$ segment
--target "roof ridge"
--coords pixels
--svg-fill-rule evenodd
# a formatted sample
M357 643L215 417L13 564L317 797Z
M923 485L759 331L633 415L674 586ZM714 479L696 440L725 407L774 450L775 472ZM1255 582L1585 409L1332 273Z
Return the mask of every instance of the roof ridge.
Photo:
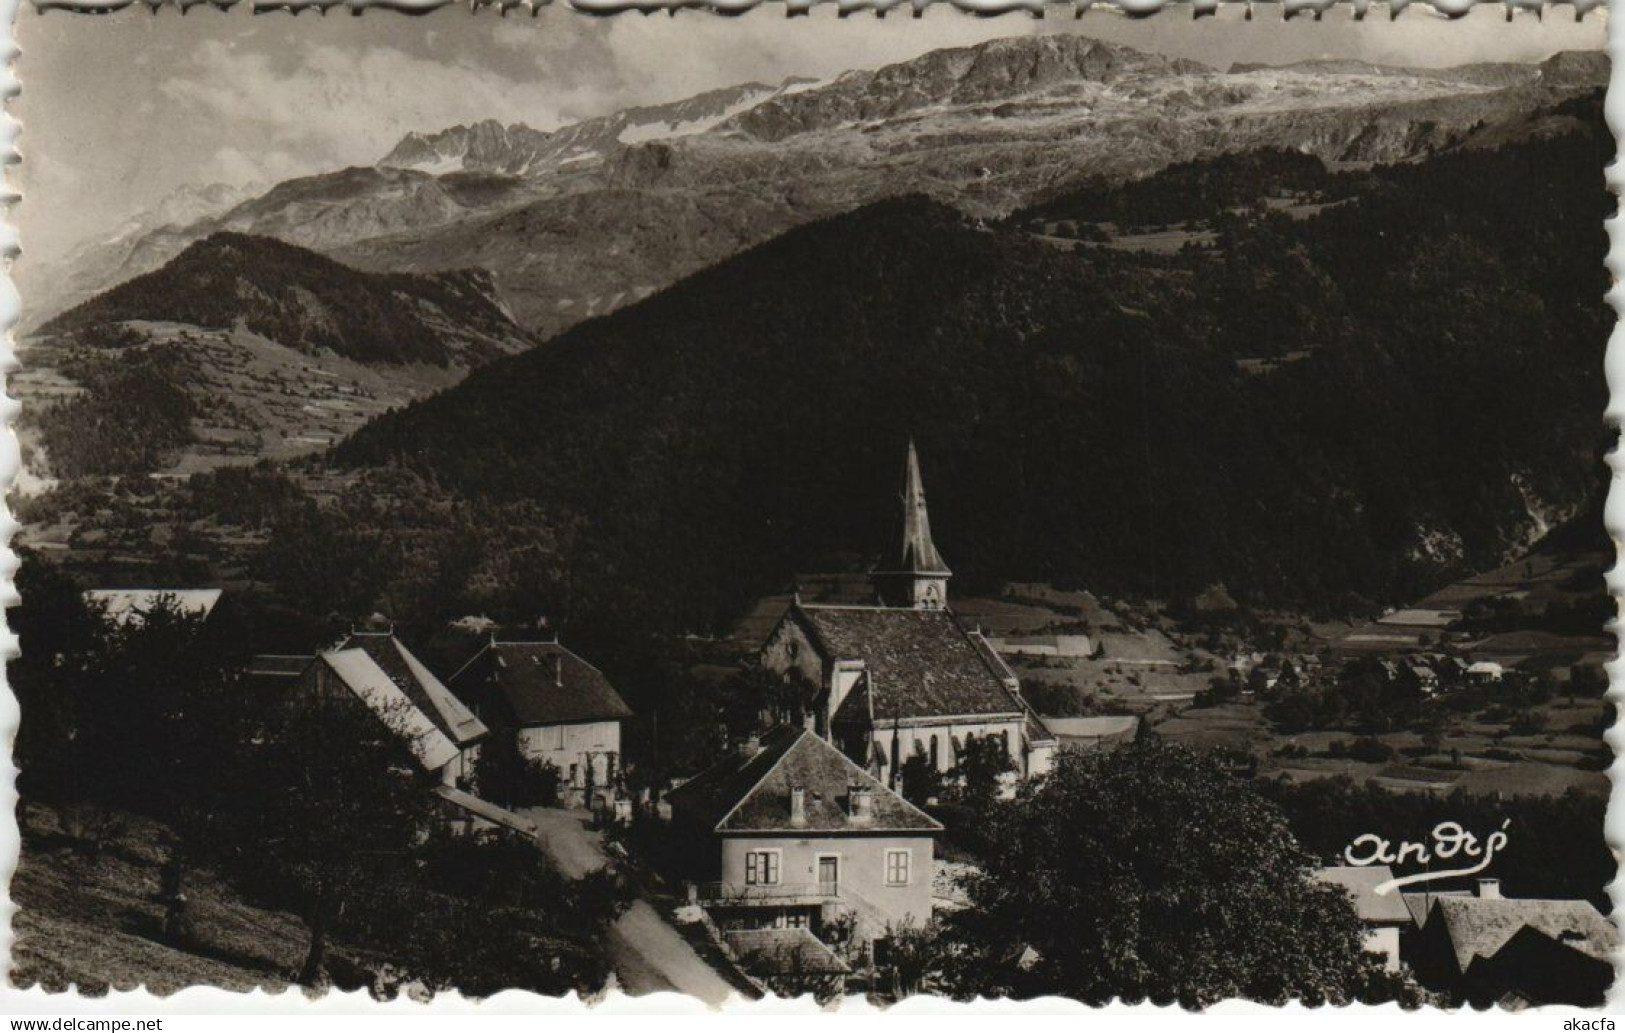
M756 790L766 779L784 760L803 737L812 733L804 728L782 749L779 755L767 769L739 795L733 804L713 826L713 831L718 832L722 831L722 826ZM746 761L746 766L755 760L754 756ZM743 771L744 766L739 770Z
M942 831L943 825L919 808L898 792L857 764L831 743L804 727L789 743L774 762L762 775L748 786L712 829L717 832L724 831L723 826L802 742L810 738L820 748L835 756L842 763L850 781L851 775L856 774L863 785L877 788L893 796L905 808L905 812L925 820L921 830ZM912 831L909 829L890 829L882 831ZM751 831L743 829L734 831Z
M912 607L892 607L877 603L810 603L799 600L794 604L804 609L839 610L884 611L911 612L931 612L933 611L918 610Z
M448 677L448 682L457 680L462 674L490 649L494 642L485 642L475 654L466 661L452 674Z

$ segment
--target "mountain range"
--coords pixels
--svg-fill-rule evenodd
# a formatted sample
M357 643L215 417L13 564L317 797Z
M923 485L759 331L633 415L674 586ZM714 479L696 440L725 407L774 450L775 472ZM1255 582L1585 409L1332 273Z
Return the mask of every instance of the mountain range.
M710 130L732 116L778 96L816 85L816 80L792 78L775 87L753 82L709 91L673 103L628 108L611 114L574 123L554 132L539 131L519 123L505 127L491 119L467 126L457 125L429 135L413 132L404 137L378 164L385 168L405 168L440 174L457 171L504 173L513 175L540 174L566 164L603 159L621 146L692 135Z
M976 217L997 218L1091 181L1122 182L1179 161L1268 147L1299 149L1335 164L1405 161L1459 144L1486 125L1504 125L1607 78L1602 54L1564 54L1533 65L1476 65L1454 70L1399 69L1344 62L1284 68L1246 66L1226 71L1074 35L1041 35L934 52L884 68L850 72L826 82L749 83L668 104L628 109L549 132L488 122L408 135L376 164L290 180L226 209L116 237L78 252L66 268L20 269L34 324L123 280L158 267L194 242L221 231L276 237L374 272L423 272L474 265L489 270L501 297L525 329L542 338L626 305L787 229L889 197L922 192Z
M572 541L568 570L508 587L514 611L569 613L585 624L712 630L799 570L862 569L886 539L904 441L919 442L939 545L967 588L1023 579L1168 599L1221 582L1240 598L1338 614L1417 595L1462 572L1494 566L1576 512L1603 487L1600 355L1609 329L1602 220L1611 207L1600 171L1612 149L1597 95L1562 103L1532 120L1570 130L1368 170L1322 171L1314 187L1293 152L1239 164L1253 197L1182 230L1190 247L1161 253L1061 242L1014 224L995 226L924 196L885 201L790 231L646 299L474 373L459 386L372 421L332 454L350 469L403 469L493 518L458 535L459 554L498 555L511 544L501 512L516 505ZM460 598L445 605L502 609L503 600ZM1148 184L1125 204L1162 203ZM1173 169L1172 187L1204 178Z

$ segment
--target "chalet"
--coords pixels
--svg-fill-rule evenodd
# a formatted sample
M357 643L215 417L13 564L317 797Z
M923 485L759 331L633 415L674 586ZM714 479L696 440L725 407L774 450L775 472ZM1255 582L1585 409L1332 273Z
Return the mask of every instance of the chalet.
M1591 903L1581 900L1520 899L1502 897L1497 880L1483 879L1475 895L1436 895L1428 903L1427 917L1405 955L1421 984L1456 1000L1480 1006L1499 1004L1516 1006L1549 1004L1600 1005L1614 977L1611 955L1619 946L1618 930Z
M1366 930L1364 945L1366 951L1382 955L1386 969L1393 972L1400 971L1401 934L1407 934L1414 926L1412 914L1401 894L1393 890L1379 894L1376 887L1393 880L1394 874L1389 866L1338 866L1321 869L1316 874L1316 879L1324 884L1340 887L1350 894L1355 912Z
M769 635L760 655L763 668L788 678L795 677L808 687L809 697L797 718L895 789L900 783L900 768L911 755L924 755L939 772L953 768L969 740L999 741L1019 776L1038 775L1050 769L1056 738L1021 697L1019 680L984 636L963 626L948 607L947 584L951 574L932 541L917 454L911 441L905 465L900 533L885 565L870 574L880 605L818 605L795 601Z
M280 687L330 698L345 693L360 699L407 740L415 756L430 770L439 771L445 786L468 784L480 744L489 730L391 631L353 631L336 647L313 656L266 655L253 658L245 671L250 684L273 689Z
M804 929L817 936L827 923L850 913L859 939L868 943L903 925L921 926L931 918L935 836L943 827L809 730L784 726L744 745L738 752L667 794L676 834L684 841L703 845L691 874L702 880L701 899L723 930Z
M633 713L602 671L556 641L500 641L494 637L449 680L453 688L487 724L515 741L522 758L553 764L560 773L566 797L580 806L613 789L621 775L622 722Z

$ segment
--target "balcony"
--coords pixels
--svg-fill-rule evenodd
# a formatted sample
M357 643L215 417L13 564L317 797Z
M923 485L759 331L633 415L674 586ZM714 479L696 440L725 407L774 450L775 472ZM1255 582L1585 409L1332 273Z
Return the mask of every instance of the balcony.
M836 881L795 883L753 884L713 882L701 883L697 886L699 900L704 903L738 906L782 906L819 905L841 900L840 884Z

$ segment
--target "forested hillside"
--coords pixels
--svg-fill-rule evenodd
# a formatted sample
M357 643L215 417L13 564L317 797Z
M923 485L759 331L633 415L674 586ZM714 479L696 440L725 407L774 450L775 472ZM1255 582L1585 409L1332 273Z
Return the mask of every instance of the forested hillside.
M1602 488L1601 357L1607 330L1603 166L1609 141L1591 101L1584 132L1378 170L1353 200L1301 221L1271 213L1229 219L1215 246L1163 257L1102 250L1068 253L1013 232L989 232L924 199L883 204L793 232L620 313L583 325L544 348L481 370L457 388L373 422L336 451L343 464L406 464L455 494L490 502L538 501L575 534L569 596L579 612L625 611L642 621L698 627L724 622L749 598L805 569L859 564L883 542L905 438L919 440L939 543L963 582L1027 579L1165 596L1220 581L1244 596L1325 611L1405 598L1459 570L1492 564ZM473 547L502 550L500 538L476 526ZM1288 353L1297 360L1261 366L1245 357Z
M159 270L136 277L55 318L41 328L41 334L59 335L103 324L132 321L172 322L206 328L244 327L285 346L309 353L326 348L344 357L369 363L475 364L529 345L529 339L500 308L486 272L471 270L424 275L366 273L352 269L309 250L268 238L219 232L191 246Z

